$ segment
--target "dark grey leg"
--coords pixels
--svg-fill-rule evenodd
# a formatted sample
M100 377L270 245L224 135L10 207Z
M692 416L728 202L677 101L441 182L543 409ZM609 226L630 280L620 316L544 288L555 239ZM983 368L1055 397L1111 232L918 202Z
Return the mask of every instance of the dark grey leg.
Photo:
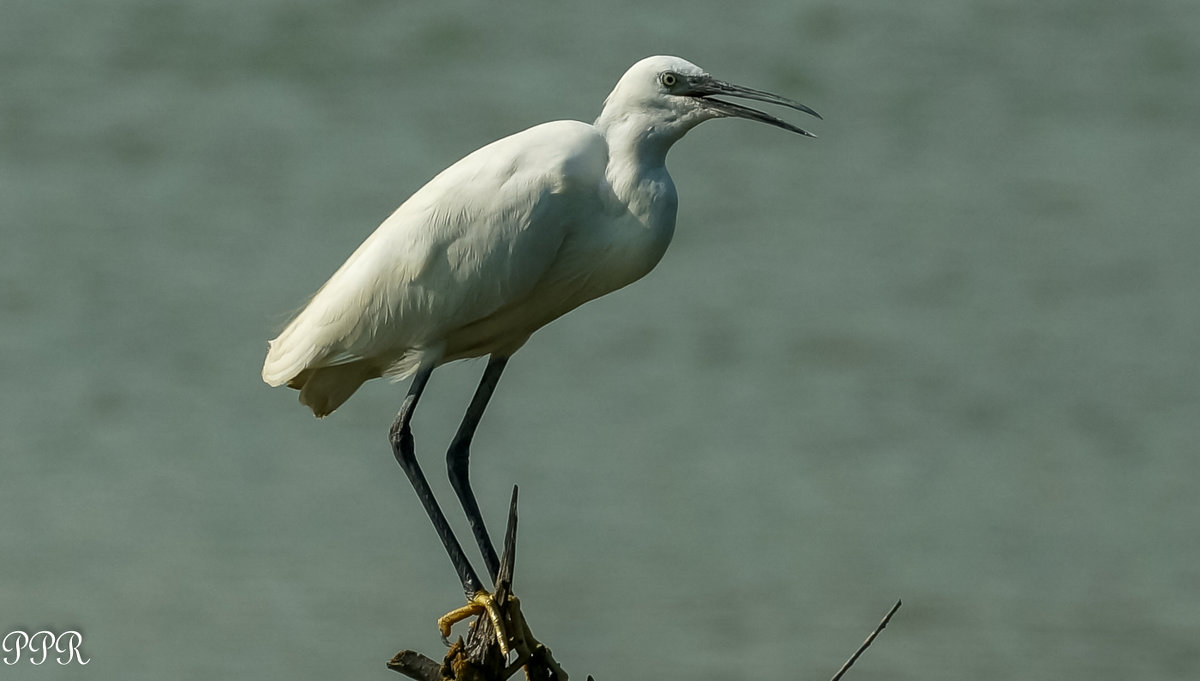
M480 510L469 481L469 448L476 429L508 360L506 356L493 355L489 359L481 380L462 422L447 452L447 466L450 481L464 510L471 530L482 554L489 575L495 583L500 564L496 551L485 526Z
M417 494L447 552L460 579L469 600L482 590L481 583L441 510L415 457L414 443L410 425L411 418L434 367L423 367L417 372L389 434L395 458L409 479Z

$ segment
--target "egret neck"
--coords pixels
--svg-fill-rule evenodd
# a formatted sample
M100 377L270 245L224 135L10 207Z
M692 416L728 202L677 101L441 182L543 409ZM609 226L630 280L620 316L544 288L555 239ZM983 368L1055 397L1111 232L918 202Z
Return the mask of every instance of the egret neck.
M608 148L608 159L605 174L607 182L621 206L645 231L638 237L641 265L647 272L660 260L671 240L675 229L678 199L675 185L665 165L666 156L671 146L700 121L699 116L686 121L667 109L625 109L611 95L604 109L594 125L604 137ZM613 95L621 94L619 88Z

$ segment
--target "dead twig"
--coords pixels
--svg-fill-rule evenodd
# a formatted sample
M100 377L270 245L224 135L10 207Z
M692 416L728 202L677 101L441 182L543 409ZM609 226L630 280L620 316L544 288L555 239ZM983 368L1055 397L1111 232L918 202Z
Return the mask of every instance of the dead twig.
M839 681L842 677L857 660L860 656L873 642L876 637L886 626L895 612L900 608L902 602L899 599L874 630L832 678L831 681Z

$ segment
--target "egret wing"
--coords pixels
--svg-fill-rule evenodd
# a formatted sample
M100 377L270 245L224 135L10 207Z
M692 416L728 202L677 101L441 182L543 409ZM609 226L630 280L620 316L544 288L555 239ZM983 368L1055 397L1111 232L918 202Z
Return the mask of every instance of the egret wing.
M577 212L573 207L593 196L604 176L606 149L602 138L589 124L558 122L541 125L485 146L443 171L406 201L354 252L270 346L262 378L272 386L291 382L305 371L353 363L364 364L362 381L385 372L398 373L392 365L416 351L437 347L448 332L476 321L525 296L552 264Z

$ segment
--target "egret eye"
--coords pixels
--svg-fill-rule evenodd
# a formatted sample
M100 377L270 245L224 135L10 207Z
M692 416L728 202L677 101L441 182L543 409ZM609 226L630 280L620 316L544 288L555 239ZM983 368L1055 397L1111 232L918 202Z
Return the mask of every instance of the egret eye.
M660 82L664 87L671 88L677 84L678 78L676 74L667 72L660 75Z

